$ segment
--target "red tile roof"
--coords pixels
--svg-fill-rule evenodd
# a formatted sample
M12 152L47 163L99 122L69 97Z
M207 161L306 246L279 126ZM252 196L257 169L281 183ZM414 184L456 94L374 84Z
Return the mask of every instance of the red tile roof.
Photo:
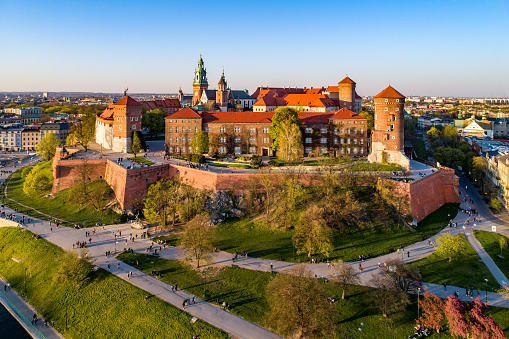
M354 81L347 76L348 77L346 77L342 80L338 83L342 83L357 84Z
M142 103L147 109L148 110L153 110L159 108L165 109L170 108L179 108L181 107L179 99L173 98L167 98L163 99L153 100L142 101Z
M406 97L390 86L389 86L381 92L377 94L374 98L400 98L404 99Z
M328 86L327 91L328 92L337 92L339 91L339 87L337 86Z
M115 103L114 104L114 105L131 106L141 106L142 104L137 101L129 96L124 96L122 99Z
M264 106L262 107L271 106L286 106L286 102L283 97L279 97L263 96L257 101L252 105L255 106Z
M267 96L272 97L283 97L288 94L302 94L306 91L302 88L276 88L264 87L260 87L255 90L255 91L251 96L258 99L258 98Z
M318 112L299 112L298 115L299 115L299 119L305 124L328 124L328 120L332 115L332 113Z
M303 105L301 106L320 107L331 107L336 106L333 100L327 96L323 94L287 94L284 98L287 103L287 106L298 106Z
M202 116L192 109L188 107L186 107L166 117L166 119L173 118L191 118L195 119L198 118L202 118Z
M274 113L272 112L202 112L204 122L211 123L271 123L271 119Z
M113 106L112 108L110 104L103 112L97 114L97 117L100 118L108 120L112 120L113 118L114 111L113 110Z
M362 119L367 120L366 118L361 116L354 112L349 110L346 108L341 108L333 113L333 114L329 119L333 120L338 119Z
M320 94L326 89L322 88L308 88L310 89L305 89L305 94Z

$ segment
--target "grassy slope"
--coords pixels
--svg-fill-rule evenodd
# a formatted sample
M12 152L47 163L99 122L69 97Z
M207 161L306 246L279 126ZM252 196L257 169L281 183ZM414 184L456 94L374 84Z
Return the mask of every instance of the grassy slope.
M360 164L356 164L346 168L346 171L350 172L365 171L401 171L402 169L399 165L393 164L389 164L369 163L364 163Z
M370 230L359 231L358 233L340 234L336 232L334 236L334 245L335 249L330 256L331 259L341 259L345 261L357 260L359 255L367 255L378 256L392 248L396 249L401 245L406 246L432 236L445 227L449 219L456 216L458 204L447 204L430 215L420 223L415 233L405 229L390 230L377 232ZM246 218L217 225L218 240L216 246L220 249L231 253L247 251L250 256L276 260L293 261L292 231L283 231L271 229L266 223L259 221L253 221ZM295 261L300 262L309 260L305 254L298 254L295 250Z
M92 207L83 208L75 203L70 189L64 190L56 194L51 198L47 198L43 196L28 196L23 191L23 180L21 177L21 170L17 170L11 177L7 192L7 196L25 205L30 206L39 211L46 214L69 221L72 223L85 222L89 225L93 225L98 222L106 224L112 224L121 220L121 216L113 211L109 210L102 212L96 210ZM20 206L6 199L2 199L10 207L18 207L20 212L40 218L45 219L49 219ZM98 180L90 183L88 187L90 191L102 186L110 190L111 189L105 180ZM51 174L51 162L46 162L43 166L43 171L47 171Z
M481 291L485 291L485 278L489 279L487 288L491 291L495 291L500 287L488 269L468 242L463 234L459 235L463 240L466 253L459 258L453 259L450 263L448 258L444 258L440 257L435 253L425 258L411 264L420 269L423 275L423 280L430 283L453 285L460 287L472 287L475 289L479 288ZM460 293L466 293L463 289Z
M502 253L504 258L497 258L497 255L500 255L499 238L505 238L509 246L509 239L503 236L496 233L475 230L474 234L476 238L481 244L485 250L490 256L494 261L507 278L509 275L509 248L504 249Z
M101 269L96 272L90 273L86 283L81 285L78 292L73 284L63 282L55 283L54 279L64 252L60 248L41 239L35 240L30 232L12 228L0 228L0 274L7 279L18 292L23 292L24 267L28 267L28 276L32 276L27 283L28 301L49 320L55 320L55 327L66 338L146 338L153 337L176 338L191 338L194 334L202 338L227 338L225 333L203 322L199 321L192 325L188 323L191 316L156 297L144 299L146 292L124 281ZM68 329L65 330L65 299L68 299Z
M336 298L338 333L338 338L356 338L359 334L358 328L361 322L365 323L364 330L364 338L379 338L383 339L406 338L412 331L417 313L416 295L410 295L411 304L406 307L405 311L392 315L388 318L384 318L374 306L370 298L371 289L363 286L351 286L347 292L345 301L340 299L341 291L333 281L323 284L327 292L331 297ZM215 276L209 269L207 275L206 300L215 303L225 301L231 306L230 311L244 318L263 326L271 327L266 321L267 309L268 304L265 295L265 287L273 275L265 272L252 271L228 267L223 267ZM179 287L201 298L204 298L203 281L202 276L188 266L177 261L167 260L144 254L131 254L125 253L116 257L126 262L139 259L139 268L148 274L153 269L161 273L161 279L170 284L178 283ZM509 329L509 310L494 307L491 311L496 321L501 324L506 333ZM440 334L434 334L431 338L451 338L447 331Z

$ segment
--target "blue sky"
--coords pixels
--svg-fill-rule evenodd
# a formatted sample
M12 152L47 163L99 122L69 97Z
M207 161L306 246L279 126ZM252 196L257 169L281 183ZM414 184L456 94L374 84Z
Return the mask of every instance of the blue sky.
M229 85L234 89L247 89L252 93L259 85L311 87L334 85L347 74L355 81L359 95L374 95L390 84L406 95L509 96L509 0L375 1L197 1L48 1L0 0L0 91L71 91L122 92L127 85L131 92L175 93L180 85L184 91L191 92L194 69L201 52L207 69L210 88L215 88L223 67Z

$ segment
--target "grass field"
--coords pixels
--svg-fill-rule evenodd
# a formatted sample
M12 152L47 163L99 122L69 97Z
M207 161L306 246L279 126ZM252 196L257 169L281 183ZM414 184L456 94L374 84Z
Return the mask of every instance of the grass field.
M503 258L496 257L501 253L499 242L499 238L505 238L509 246L509 242L509 238L503 236L496 233L483 231L474 230L474 234L476 238L480 243L506 277L509 276L509 247L505 248L502 251Z
M462 239L466 253L459 258L454 259L450 262L448 258L444 258L440 257L435 253L423 259L413 263L411 265L421 270L423 277L423 281L430 283L452 285L465 288L468 287L485 291L485 279L488 279L488 291L496 291L500 286L496 281L489 270L479 257L467 240L463 234L459 235ZM465 293L465 291L458 291L461 293Z
M238 268L226 267L219 269L207 269L206 278L207 283L204 287L204 274L193 270L187 265L177 261L163 259L149 255L124 253L116 257L127 263L138 259L139 263L138 268L149 274L153 269L161 274L161 280L173 285L178 282L179 287L201 298L217 304L225 300L230 306L230 311L246 319L266 327L270 327L266 320L268 308L265 292L265 286L275 276L271 273L247 270ZM360 337L359 327L360 323L364 323L363 332L363 338L379 338L383 339L404 338L411 334L417 315L416 295L409 295L411 302L404 311L392 315L388 318L384 318L374 306L370 296L372 290L368 287L358 286L352 286L347 291L345 300L340 299L341 289L331 280L323 285L329 296L336 299L338 338L355 338ZM509 311L505 309L493 308L491 311L496 322L502 323L502 327L507 333L509 324ZM433 334L431 338L451 338L447 331L439 334Z
M18 228L0 228L0 274L7 279L18 293L22 293L24 289L24 268L27 268L27 293L29 302L48 320L55 320L55 328L66 338L149 338L153 337L170 338L190 338L196 334L200 338L227 338L226 333L201 321L190 325L191 316L175 307L154 296L145 301L146 292L101 269L95 272L91 272L85 282L77 286L73 283L57 282L55 278L64 254L60 248L42 239L35 240L32 233ZM65 328L66 300L67 298L68 329Z
M135 156L137 157L132 157L128 159L135 162L136 162L140 164L150 165L155 164L155 163L149 160L142 156Z
M76 203L70 188L60 192L49 198L43 195L37 196L28 196L23 190L23 184L24 180L21 177L21 169L12 174L10 182L8 183L7 196L24 205L29 206L45 214L68 221L72 224L76 223L90 225L94 225L98 222L105 224L111 224L122 221L122 216L110 210L98 211L94 208L90 206L84 208ZM8 206L12 208L18 208L19 212L45 220L51 219L4 198L2 193L2 201ZM91 191L102 186L111 192L111 189L105 180L98 180L88 183L88 190ZM51 162L47 162L43 164L43 171L51 172Z
M362 164L357 164L350 166L345 169L345 171L349 172L370 171L374 172L383 171L400 171L403 169L398 165L394 164L390 164L368 163L360 163Z
M334 250L328 259L341 259L345 261L356 261L360 255L378 256L388 252L391 248L396 249L401 246L406 246L430 237L445 227L450 218L454 218L458 209L458 204L446 204L419 223L416 232L412 232L408 229L399 227L394 229L388 228L384 230L362 230L345 234L341 234L336 231L333 238ZM272 229L268 224L262 221L253 221L247 218L217 224L217 238L216 247L230 253L247 251L249 256L275 260L280 260L301 262L310 260L305 254L297 254L292 245L292 231L284 231ZM317 259L327 259L318 256Z

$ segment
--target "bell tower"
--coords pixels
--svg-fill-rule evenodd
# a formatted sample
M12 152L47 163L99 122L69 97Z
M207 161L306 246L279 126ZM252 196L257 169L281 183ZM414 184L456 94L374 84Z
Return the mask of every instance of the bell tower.
M208 89L208 83L206 75L206 71L203 60L200 53L197 70L196 68L195 73L193 84L193 94L192 107L199 103L201 97L204 90Z
M224 72L224 68L222 74L222 75L218 83L218 87L216 93L216 103L219 107L220 110L224 112L227 111L228 105L228 94L227 83L225 79Z

